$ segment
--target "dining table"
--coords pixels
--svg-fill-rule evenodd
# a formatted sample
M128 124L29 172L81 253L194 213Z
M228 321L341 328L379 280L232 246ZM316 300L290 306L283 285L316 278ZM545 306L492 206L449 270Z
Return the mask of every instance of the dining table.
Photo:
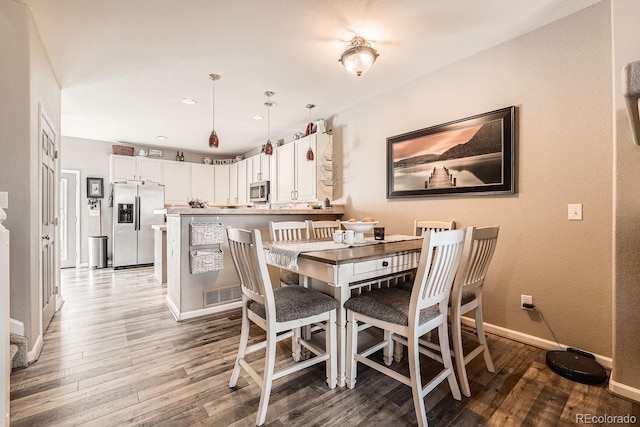
M264 242L264 247L267 252L267 261L270 265L296 272L300 275L300 284L323 292L335 298L340 303L337 314L338 346L338 386L345 386L346 362L346 310L342 307L348 299L366 290L377 287L392 285L410 275L417 268L423 241L422 237L398 235L387 235L383 241L367 238L365 243L352 245L336 244L331 241L305 240L293 242ZM289 252L289 257L276 256Z

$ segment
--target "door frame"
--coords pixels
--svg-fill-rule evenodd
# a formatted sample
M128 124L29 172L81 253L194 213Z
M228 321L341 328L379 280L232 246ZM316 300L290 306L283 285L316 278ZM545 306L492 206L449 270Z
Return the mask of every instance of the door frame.
M75 239L76 249L75 268L80 268L80 230L81 226L80 223L81 219L80 214L80 170L64 169L60 170L60 174L64 173L71 174L75 175L76 181L75 202L76 216L77 220L75 224L76 237ZM56 311L59 309L56 305Z

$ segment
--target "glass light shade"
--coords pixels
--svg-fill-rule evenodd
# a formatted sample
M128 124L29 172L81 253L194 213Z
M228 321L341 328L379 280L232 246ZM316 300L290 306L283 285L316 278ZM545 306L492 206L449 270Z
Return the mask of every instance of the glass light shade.
M357 76L360 76L371 68L379 55L376 50L369 46L365 40L359 37L355 37L351 42L351 43L347 49L341 56L340 61L348 71Z
M210 135L209 140L209 147L214 148L218 148L219 144L219 139L216 132L213 130Z

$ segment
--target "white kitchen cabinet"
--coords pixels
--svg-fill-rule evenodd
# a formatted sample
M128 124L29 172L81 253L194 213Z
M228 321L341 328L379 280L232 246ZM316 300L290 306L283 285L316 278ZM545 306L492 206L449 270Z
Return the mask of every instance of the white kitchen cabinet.
M129 180L140 180L157 182L163 184L163 161L158 159L152 159L138 156L136 157L132 156L110 155L110 182Z
M165 161L164 166L165 204L187 205L189 198L192 198L191 192L192 176L192 163Z
M275 202L308 202L322 200L326 198L332 199L332 186L323 182L320 159L324 153L331 151L331 136L326 134L313 134L306 137L281 146L276 148L275 153L276 168L275 173ZM308 161L306 157L310 146L314 153L314 161Z
M250 157L251 163L251 174L249 179L249 183L253 182L269 180L271 179L271 156L270 157L263 153Z
M214 205L219 206L226 206L232 204L230 198L230 165L214 165L215 177L214 188L215 194L214 201Z
M236 204L245 205L249 202L248 197L248 190L249 178L251 170L251 166L248 159L238 161L237 166L237 199Z
M236 205L238 202L238 163L234 163L229 166L229 198L230 204Z
M201 164L195 164L191 164L191 197L203 201L207 202L207 204L213 204L215 199L215 167L211 165Z

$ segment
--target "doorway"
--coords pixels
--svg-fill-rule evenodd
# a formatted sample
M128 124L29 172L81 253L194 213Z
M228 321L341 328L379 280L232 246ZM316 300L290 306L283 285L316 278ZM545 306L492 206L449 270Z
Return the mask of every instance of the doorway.
M79 254L80 242L80 171L76 170L63 170L61 172L60 191L60 268L78 268L80 264Z

